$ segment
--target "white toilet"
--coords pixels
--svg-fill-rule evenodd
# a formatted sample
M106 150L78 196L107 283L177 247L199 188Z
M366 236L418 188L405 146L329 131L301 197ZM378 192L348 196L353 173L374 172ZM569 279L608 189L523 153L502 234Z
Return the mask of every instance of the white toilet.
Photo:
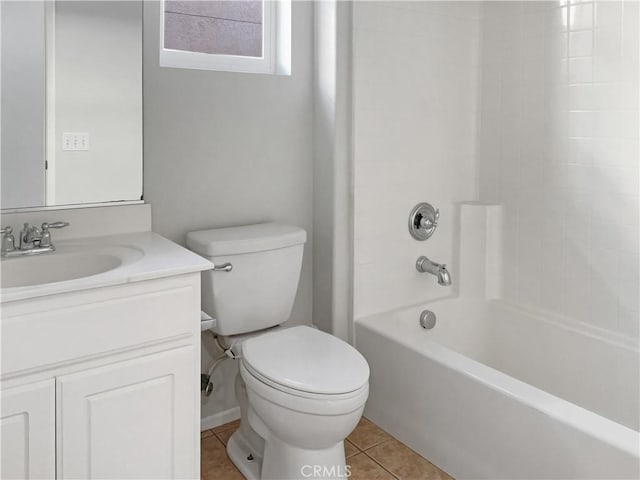
M369 367L363 356L347 343L331 335L307 326L287 328L276 327L289 318L295 297L301 269L306 232L296 227L273 223L190 232L187 236L188 247L211 261L218 269L203 273L202 292L202 309L216 320L214 330L240 359L240 372L236 380L236 392L241 410L241 425L226 444L229 456L245 477L252 479L347 478L343 441L360 419L368 394Z

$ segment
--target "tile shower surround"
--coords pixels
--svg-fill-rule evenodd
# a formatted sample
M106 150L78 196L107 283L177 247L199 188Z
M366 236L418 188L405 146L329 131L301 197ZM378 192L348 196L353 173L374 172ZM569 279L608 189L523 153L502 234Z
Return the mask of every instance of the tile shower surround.
M456 202L472 200L477 196L475 146L477 107L477 89L480 3L436 2L354 2L354 75L353 82L354 110L354 162L355 218L354 313L357 317L452 294L457 287L458 267L455 251L458 236ZM426 242L415 241L407 232L407 218L413 206L426 200L441 211L438 231ZM421 254L437 262L447 264L454 282L452 287L440 287L432 276L418 273L413 266Z
M485 4L483 26L480 135L478 152L480 200L505 205L503 240L503 296L508 299L554 311L604 329L638 337L639 248L638 233L638 137L638 2L599 1L566 3L534 2L509 5L498 2Z
M354 118L355 223L354 310L356 317L453 294L458 276L458 202L474 200L505 205L502 237L503 295L506 299L569 316L596 327L631 336L638 336L638 202L638 2L495 2L356 2L354 9ZM442 211L439 230L428 242L415 242L406 232L406 218L414 203L429 201ZM412 265L423 254L452 268L454 287L439 287L431 276L417 274ZM384 259L384 275L380 274L380 259Z

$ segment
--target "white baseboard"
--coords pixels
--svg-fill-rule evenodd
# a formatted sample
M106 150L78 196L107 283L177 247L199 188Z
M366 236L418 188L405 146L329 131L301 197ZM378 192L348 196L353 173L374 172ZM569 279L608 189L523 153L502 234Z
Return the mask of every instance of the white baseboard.
M227 410L217 413L201 419L201 432L230 422L236 420L240 418L240 407L236 406Z

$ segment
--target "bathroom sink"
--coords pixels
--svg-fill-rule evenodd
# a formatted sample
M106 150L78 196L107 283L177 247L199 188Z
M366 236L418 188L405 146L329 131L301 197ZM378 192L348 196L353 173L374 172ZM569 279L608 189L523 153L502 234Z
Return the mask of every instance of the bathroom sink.
M98 237L90 237L55 241L56 251L23 256L17 252L12 256L2 258L0 262L0 304L40 297L78 292L86 290L110 287L212 269L214 264L151 231L143 231Z
M1 263L1 274L0 285L3 289L8 288L25 287L66 281L88 277L108 272L134 260L141 258L143 254L136 249L125 247L106 247L99 249L75 249L71 247L64 247L55 252L37 255L3 259Z

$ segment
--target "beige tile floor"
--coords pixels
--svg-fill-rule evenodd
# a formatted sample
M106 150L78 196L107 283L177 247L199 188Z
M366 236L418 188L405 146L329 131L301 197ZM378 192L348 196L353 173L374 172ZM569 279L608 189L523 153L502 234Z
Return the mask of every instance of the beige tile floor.
M346 463L351 466L351 480L453 480L450 476L413 451L369 420L363 417L354 431L345 442ZM238 426L238 420L201 433L201 475L203 480L241 480L244 478L226 455L226 442Z

